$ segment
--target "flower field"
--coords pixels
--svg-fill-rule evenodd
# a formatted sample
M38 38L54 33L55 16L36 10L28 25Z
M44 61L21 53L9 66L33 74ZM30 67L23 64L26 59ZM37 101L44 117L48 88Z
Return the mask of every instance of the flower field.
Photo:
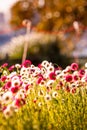
M73 63L64 69L58 66L56 66L51 62L45 60L37 66L33 65L31 61L29 60L25 60L25 62L20 65L21 64L16 64L9 67L8 63L4 63L0 68L0 130L54 130L86 130L87 128L87 62L84 67L80 68L78 64L77 63Z

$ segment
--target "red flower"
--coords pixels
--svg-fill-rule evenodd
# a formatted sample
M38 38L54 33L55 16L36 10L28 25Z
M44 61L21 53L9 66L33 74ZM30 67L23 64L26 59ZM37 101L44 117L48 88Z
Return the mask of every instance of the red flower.
M68 75L67 74L65 78L67 82L71 82L72 80L72 76L73 75L69 74Z
M8 81L5 86L6 90L7 89L11 87L11 81Z
M70 91L73 93L77 92L76 91L76 88L74 88Z
M29 60L25 60L23 64L21 65L27 68L30 67L31 63L31 61Z
M75 71L76 70L78 69L78 64L76 63L72 63L71 66L71 70Z
M68 85L66 88L67 93L68 92L70 92L70 89Z
M28 90L30 85L28 83L25 87L26 92Z
M55 80L56 79L56 75L55 72L51 72L49 75L49 77L51 80Z
M79 69L79 74L80 78L84 76L85 72L84 68L83 70L82 68L80 71Z
M38 64L38 68L40 68L41 70L42 66L41 64L40 64Z
M37 84L40 84L43 79L44 78L40 77L37 79Z
M2 76L1 79L3 82L8 78L6 76Z
M11 91L12 93L16 93L19 89L19 87L17 86L13 87L12 86Z
M74 81L76 81L80 78L76 75L73 76Z
M18 107L20 107L24 105L25 104L25 100L23 99L16 99L15 105Z

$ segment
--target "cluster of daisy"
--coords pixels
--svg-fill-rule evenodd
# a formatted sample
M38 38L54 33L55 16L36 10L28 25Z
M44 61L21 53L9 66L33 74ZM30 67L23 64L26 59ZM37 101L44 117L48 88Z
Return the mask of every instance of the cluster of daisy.
M81 87L86 88L87 84L87 70L86 68L80 69L77 63L73 63L69 66L68 66L64 69L63 69L59 67L55 67L53 63L52 62L44 61L40 64L37 66L33 65L30 60L25 60L25 61L22 65L18 64L13 65L10 67L9 68L7 63L6 63L1 66L0 67L0 107L0 111L6 116L4 117L9 117L13 115L13 113L17 112L23 105L27 104L27 97L31 97L31 93L33 93L33 98L29 98L30 101L31 99L33 104L34 103L38 102L38 106L40 107L43 103L42 101L48 102L54 98L58 98L58 91L61 89L67 92L70 92L71 94L76 93L77 88ZM87 64L84 66L87 67ZM43 97L43 100L39 100L42 99Z

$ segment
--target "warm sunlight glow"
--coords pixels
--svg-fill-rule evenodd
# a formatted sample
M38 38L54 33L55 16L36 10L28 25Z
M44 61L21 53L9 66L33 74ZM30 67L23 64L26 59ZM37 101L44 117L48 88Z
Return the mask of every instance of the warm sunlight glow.
M0 0L0 12L6 13L15 2L19 0Z

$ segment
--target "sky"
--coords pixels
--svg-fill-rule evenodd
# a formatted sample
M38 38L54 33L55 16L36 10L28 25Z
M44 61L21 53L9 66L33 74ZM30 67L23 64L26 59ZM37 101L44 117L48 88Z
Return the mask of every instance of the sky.
M0 0L0 12L6 13L10 8L12 5L13 4L18 0Z
M5 15L5 19L8 20L10 16L10 9L13 4L19 0L0 0L0 12L3 12Z

